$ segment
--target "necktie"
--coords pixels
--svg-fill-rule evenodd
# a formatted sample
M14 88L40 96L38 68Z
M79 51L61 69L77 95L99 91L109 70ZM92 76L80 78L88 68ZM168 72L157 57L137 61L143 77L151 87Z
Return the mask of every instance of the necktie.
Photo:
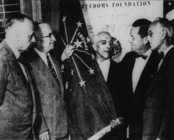
M145 55L136 54L136 58L139 58L140 57L145 60L147 59L147 56Z
M48 64L48 67L53 76L58 84L60 87L60 85L56 72L50 59L50 56L47 54L46 56Z
M160 60L163 59L164 59L164 53L162 52L158 55L160 55Z
M159 70L164 58L164 53L162 51L160 54L159 52L158 61L158 70Z

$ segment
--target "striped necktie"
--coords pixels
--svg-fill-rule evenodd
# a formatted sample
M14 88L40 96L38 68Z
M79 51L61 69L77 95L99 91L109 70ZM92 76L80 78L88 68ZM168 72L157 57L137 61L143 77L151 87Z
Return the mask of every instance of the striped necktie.
M59 83L58 77L52 63L50 59L50 56L48 54L46 55L48 66L48 67L53 76L60 87L60 81Z

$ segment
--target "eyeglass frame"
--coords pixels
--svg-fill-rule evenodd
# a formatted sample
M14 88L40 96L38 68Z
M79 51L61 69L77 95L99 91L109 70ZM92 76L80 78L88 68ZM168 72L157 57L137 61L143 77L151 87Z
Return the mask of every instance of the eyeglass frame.
M55 35L53 33L49 33L49 35L40 37L36 37L39 38L44 38L49 37L50 39L52 35Z

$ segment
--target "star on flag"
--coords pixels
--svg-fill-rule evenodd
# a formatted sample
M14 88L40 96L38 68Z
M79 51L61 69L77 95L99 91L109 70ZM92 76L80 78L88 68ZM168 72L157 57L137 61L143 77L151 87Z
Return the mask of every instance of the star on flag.
M89 37L86 38L87 42L91 42L90 41Z
M94 74L94 70L91 68L89 69L90 75Z
M81 44L83 43L81 42L77 39L76 42L73 43L75 44L77 48L81 47L82 48Z
M74 70L71 69L71 75L74 75Z
M93 60L95 58L96 57L92 54L91 56Z
M81 78L81 81L79 83L81 87L84 86L85 86L85 82L87 81L83 81Z
M78 23L76 23L78 27L82 27L82 24L79 20Z
M62 20L64 23L66 20L66 16L64 16Z

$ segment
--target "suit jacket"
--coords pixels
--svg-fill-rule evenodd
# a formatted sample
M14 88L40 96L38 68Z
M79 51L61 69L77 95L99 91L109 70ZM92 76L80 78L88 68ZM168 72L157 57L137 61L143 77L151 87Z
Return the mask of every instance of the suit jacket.
M119 72L119 63L115 62L112 60L110 60L110 66L108 76L107 82L106 82L109 89L111 90L111 95L112 93L112 89L115 87L118 80Z
M3 42L0 45L0 139L15 139L22 140L30 138L30 136L32 128L33 106L34 102L33 101L34 95L32 95L31 87L30 86L26 79L18 62L10 47L9 47L5 41L1 41Z
M148 91L147 99L145 104L144 117L143 121L144 125L143 132L143 140L156 140L157 137L161 139L162 140L170 140L174 139L173 134L173 117L174 111L173 107L174 83L174 72L173 74L174 68L174 48L172 48L167 54L164 59L159 70L149 88Z
M136 53L135 52L131 52L127 54L126 55L123 59L121 63L121 75L119 86L119 93L122 94L123 103L127 103L123 105L125 111L122 112L125 117L129 123L130 127L130 137L132 137L134 139L140 139L141 135L142 137L143 116L144 104L146 97L148 86L154 75L157 69L158 63L158 55L156 51L154 52L152 52L148 61L145 66L141 74L137 85L134 93L133 94L132 81L132 74L135 62L136 57Z
M32 80L32 82L36 89L35 90L37 91L38 103L41 107L46 124L49 130L50 134L52 140L63 137L66 135L68 130L67 125L67 117L65 104L64 99L64 87L63 85L61 71L59 65L53 57L51 57L55 66L59 81L59 85L56 81L49 69L44 62L40 57L35 51L36 50L32 49L27 53L31 56L27 58L28 64L27 68L30 72ZM39 122L36 126L36 128L40 126ZM42 124L40 128L42 131ZM26 54L22 54L26 56L28 55Z

